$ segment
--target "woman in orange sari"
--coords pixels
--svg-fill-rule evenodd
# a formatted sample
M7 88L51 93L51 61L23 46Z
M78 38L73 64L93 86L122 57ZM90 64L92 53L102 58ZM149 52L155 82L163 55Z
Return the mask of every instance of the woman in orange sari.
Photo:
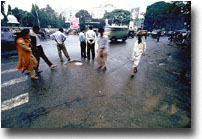
M21 70L22 70L22 74L25 70L27 70L29 74L32 79L37 79L39 78L34 75L34 69L36 68L37 64L38 63L36 59L33 55L32 53L30 40L29 33L29 29L24 29L19 35L17 39L16 40L16 45L19 57L19 61L17 66L16 69Z

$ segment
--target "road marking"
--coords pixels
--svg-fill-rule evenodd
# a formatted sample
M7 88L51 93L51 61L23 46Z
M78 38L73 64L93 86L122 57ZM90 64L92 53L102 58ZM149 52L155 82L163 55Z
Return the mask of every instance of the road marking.
M1 63L2 67L4 65L13 64L17 64L19 62L11 62L9 63Z
M1 74L9 73L17 71L17 69L11 69L3 71L2 70Z
M27 103L29 100L29 94L27 93L23 94L22 94L16 97L10 99L3 102L2 103L1 107L1 111L5 111L13 108L20 105Z
M2 88L5 87L19 83L26 81L28 78L29 77L22 77L20 78L12 79L12 80L2 83L1 86Z

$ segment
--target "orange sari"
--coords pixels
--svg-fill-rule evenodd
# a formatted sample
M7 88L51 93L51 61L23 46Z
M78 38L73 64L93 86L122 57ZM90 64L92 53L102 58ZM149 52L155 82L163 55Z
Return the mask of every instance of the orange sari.
M20 69L24 70L33 71L37 64L37 60L36 59L32 54L30 41L28 40L22 39L24 38L19 38L18 40L17 38L16 45L19 57L19 61L17 66L16 69L17 69L21 70Z

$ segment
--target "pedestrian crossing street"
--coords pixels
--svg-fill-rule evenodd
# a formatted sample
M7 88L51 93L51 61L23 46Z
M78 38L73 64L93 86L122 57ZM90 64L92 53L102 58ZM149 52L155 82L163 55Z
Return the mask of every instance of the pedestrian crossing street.
M23 93L25 94L22 94L13 98L10 99L2 102L1 105L1 111L4 111L9 110L15 107L19 106L28 102L29 100L29 94L27 93Z
M10 86L16 84L17 84L25 81L29 78L25 76L25 77L16 78L2 83L1 86L2 88Z
M23 93L19 95L4 101L2 102L1 100L1 110L2 112L8 110L9 110L16 107L21 105L27 103L29 99L29 94L27 93ZM1 84L1 89L8 87L13 89L14 90L16 89L14 88L13 88L15 84L19 84L28 80L28 77L27 76L22 74L22 77L17 77L6 81L2 81ZM16 73L17 75L18 70L14 69L7 69L9 70L5 70L1 71L1 76L7 76L9 74L17 72ZM1 93L3 93L2 91Z

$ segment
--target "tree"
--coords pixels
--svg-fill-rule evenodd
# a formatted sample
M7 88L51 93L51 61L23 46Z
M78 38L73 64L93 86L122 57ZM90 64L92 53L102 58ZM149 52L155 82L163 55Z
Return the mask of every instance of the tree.
M106 19L106 18L110 20L112 20L112 22L119 25L121 24L128 25L130 21L130 12L126 10L118 9L115 10L111 12L106 12L104 15L104 19Z
M168 31L169 30L182 29L184 26L184 19L183 14L179 11L181 11L179 7L172 3L161 2L157 2L147 7L144 24L144 27L148 30L159 29L164 28Z
M78 18L79 18L80 26L81 28L85 28L85 21L87 20L91 20L92 18L90 14L89 15L88 11L84 10L81 10L77 12L75 16Z
M11 5L9 3L8 7L8 11L7 15L11 15L12 13Z
M3 26L7 25L7 14L6 16L5 11L4 4L5 6L5 1L1 1L1 12L3 16L3 19L1 19L1 25Z
M179 1L175 1L174 0L173 5L179 7L177 8L181 10L180 11L183 15L184 19L184 23L188 30L191 30L191 1L185 1L187 2Z
M55 15L55 11L48 5L50 4L48 4L45 9L47 15L50 16Z
M4 10L5 1L1 1L1 13L4 14L5 14L5 8Z
M13 14L17 19L19 23L22 23L23 19L26 15L26 12L20 9L16 8L15 7L12 11ZM19 25L24 26L22 24Z
M26 27L33 27L31 26L35 25L33 21L35 20L35 18L33 14L29 12L26 12L24 17L22 19L22 25Z
M40 22L38 13L39 11L39 7L35 4L36 5L32 4L31 13L34 17L32 18L34 18L33 23L34 21L34 25L36 25L40 26Z
M32 27L34 25L39 25L38 23L40 22L40 27L44 28L50 25L55 28L60 28L58 27L64 28L68 26L65 23L65 17L61 15L63 14L57 15L55 12L48 4L46 8L38 9L40 8L36 5L32 4L31 12L24 11L20 9L16 8L15 8L12 10L10 6L11 12L17 19L20 23L20 26L28 27ZM3 4L2 5L3 7Z

